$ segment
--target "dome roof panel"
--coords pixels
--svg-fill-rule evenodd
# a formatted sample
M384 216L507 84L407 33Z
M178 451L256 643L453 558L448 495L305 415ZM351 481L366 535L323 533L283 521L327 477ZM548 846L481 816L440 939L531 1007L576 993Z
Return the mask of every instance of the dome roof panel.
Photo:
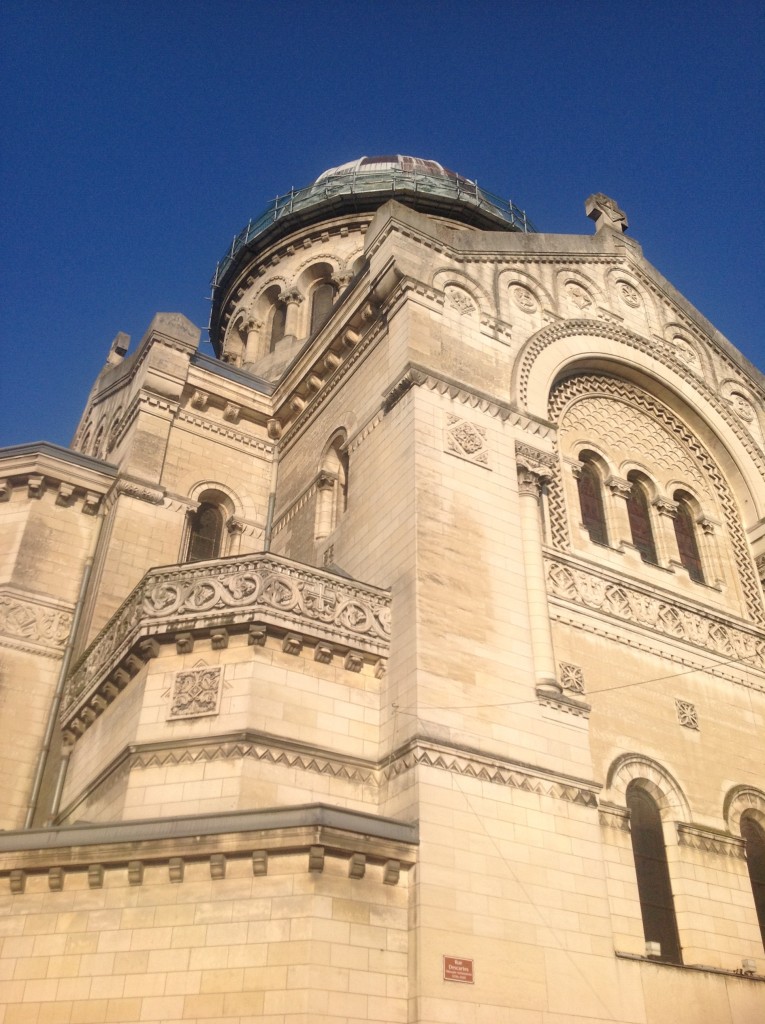
M396 155L363 156L347 163L326 170L316 179L315 183L325 181L330 178L359 173L387 173L393 170L438 176L466 181L470 180L446 168L438 162L433 160L398 154Z

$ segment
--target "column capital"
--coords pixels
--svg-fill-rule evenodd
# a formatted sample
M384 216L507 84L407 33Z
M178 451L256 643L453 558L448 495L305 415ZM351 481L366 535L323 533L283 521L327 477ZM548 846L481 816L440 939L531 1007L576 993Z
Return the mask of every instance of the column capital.
M288 305L297 305L303 302L304 298L302 294L295 289L283 292L282 292L279 297L281 301Z
M611 474L606 481L606 485L614 496L621 497L626 500L630 495L632 491L632 484L626 478L622 478Z
M658 513L672 519L676 518L679 506L678 503L662 496L657 496L652 502L652 506L656 509Z

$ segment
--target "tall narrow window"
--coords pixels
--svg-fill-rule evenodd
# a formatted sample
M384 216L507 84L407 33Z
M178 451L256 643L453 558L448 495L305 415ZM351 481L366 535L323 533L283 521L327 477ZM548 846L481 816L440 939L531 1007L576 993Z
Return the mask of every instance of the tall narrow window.
M658 564L657 552L651 524L649 505L646 490L642 482L630 474L627 478L631 484L631 490L627 500L627 510L633 545L637 548L643 561L652 564Z
M741 822L741 834L745 842L747 864L751 883L754 900L764 948L765 946L765 833L758 823L748 815L743 815Z
M627 794L627 803L630 813L630 829L644 933L646 941L658 942L661 947L660 959L672 963L682 962L667 860L659 809L653 799L640 786L630 785Z
M321 328L328 319L331 313L334 301L335 290L333 285L328 281L317 285L311 293L311 310L310 333L312 334Z
M276 345L285 335L287 307L285 302L278 302L274 308L271 325L270 347L270 351L273 351Z
M604 545L608 543L601 479L597 469L586 453L582 453L581 457L582 463L577 482L580 507L582 522L589 535L591 541L597 544Z
M204 503L191 515L187 561L191 562L215 558L219 557L220 553L223 530L223 514L220 508L210 503Z
M317 480L317 499L315 529L315 539L320 540L329 535L336 527L348 504L349 461L347 452L343 447L346 435L342 433L335 438L326 451Z
M674 499L678 504L677 512L673 521L676 539L681 563L688 572L691 579L700 583L704 583L704 574L697 539L692 509L686 496L682 492L678 492L674 495Z

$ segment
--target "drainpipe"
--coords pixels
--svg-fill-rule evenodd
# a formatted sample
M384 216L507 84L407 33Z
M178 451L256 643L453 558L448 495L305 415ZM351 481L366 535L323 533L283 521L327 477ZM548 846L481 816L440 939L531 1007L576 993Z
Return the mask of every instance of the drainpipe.
M267 515L264 533L263 552L270 552L276 496L276 489L278 470L278 452L277 445L274 445L273 458L271 473L270 491L268 500Z
M72 624L60 666L56 687L50 709L42 746L39 754L24 826L24 830L31 828L38 802L44 773L57 723L67 677L82 614L86 594L91 575L96 548L104 522L104 513L99 513L99 523L94 531L89 553L85 565L73 616ZM56 785L56 794L59 804L69 758L67 753L63 759ZM54 818L58 809L58 805L51 811L50 820Z

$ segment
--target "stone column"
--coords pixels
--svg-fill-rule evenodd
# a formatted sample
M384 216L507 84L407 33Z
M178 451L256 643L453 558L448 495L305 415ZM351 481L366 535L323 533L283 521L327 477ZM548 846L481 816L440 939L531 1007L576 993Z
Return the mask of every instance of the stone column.
M626 479L612 475L606 480L606 485L612 496L607 508L607 524L609 528L609 542L615 548L625 544L632 546L632 536L627 509L627 500L631 493L631 483Z
M667 498L660 496L653 500L652 505L657 513L656 519L655 540L659 565L666 567L673 563L680 564L680 556L673 522L677 514L679 504Z
M517 442L516 448L521 536L523 549L532 652L537 693L559 695L562 689L557 679L556 667L550 622L543 555L543 543L540 505L543 485L552 475L553 457Z
M261 342L261 332L263 327L263 323L253 317L248 317L242 324L242 332L245 337L245 347L243 361L245 363L254 363L266 353L262 351Z
M281 299L286 305L285 333L285 337L297 337L298 325L298 308L303 299L299 292L295 290L281 294Z

